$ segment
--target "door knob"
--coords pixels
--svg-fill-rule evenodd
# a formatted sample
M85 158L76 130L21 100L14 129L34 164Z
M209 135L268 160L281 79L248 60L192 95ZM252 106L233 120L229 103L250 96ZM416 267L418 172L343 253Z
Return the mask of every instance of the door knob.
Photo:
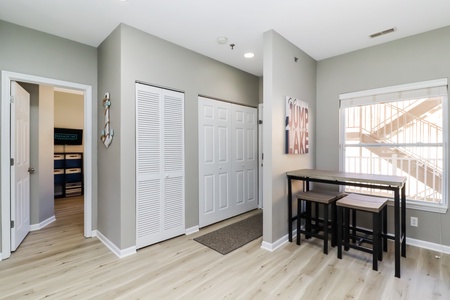
M29 173L32 174L35 172L35 169L31 167L29 167L28 170Z

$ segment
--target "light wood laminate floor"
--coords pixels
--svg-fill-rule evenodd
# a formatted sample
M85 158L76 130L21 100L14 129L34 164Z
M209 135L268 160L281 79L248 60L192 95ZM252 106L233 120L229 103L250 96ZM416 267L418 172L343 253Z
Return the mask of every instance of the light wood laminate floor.
M365 299L450 299L450 256L444 254L440 260L435 258L436 252L409 246L407 248L407 258L402 258L402 279L394 278L393 244L389 244L389 251L380 264L378 272L372 271L371 256L355 250L345 253L342 260L336 259L336 249L332 247L328 256L322 253L321 241L303 242L301 246L289 242L273 253L260 248L262 237L229 254L224 256L194 241L193 238L250 215L254 212L206 228L192 235L179 237L142 249L134 255L120 259L113 254L96 238L84 239L83 234L83 211L82 197L56 200L56 221L41 230L30 233L18 250L8 259L0 262L0 299L195 299Z

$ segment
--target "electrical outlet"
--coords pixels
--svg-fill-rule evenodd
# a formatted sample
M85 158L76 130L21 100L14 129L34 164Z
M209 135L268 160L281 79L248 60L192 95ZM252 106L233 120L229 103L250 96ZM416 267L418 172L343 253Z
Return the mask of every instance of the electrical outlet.
M418 227L418 218L416 217L411 217L410 220L410 225L414 227Z

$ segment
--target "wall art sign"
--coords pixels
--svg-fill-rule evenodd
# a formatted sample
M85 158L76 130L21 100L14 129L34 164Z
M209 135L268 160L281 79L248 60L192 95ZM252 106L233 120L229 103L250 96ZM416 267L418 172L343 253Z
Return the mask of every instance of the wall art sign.
M286 99L286 107L285 130L285 154L305 154L309 152L309 145L308 141L309 137L308 128L308 113L309 115L308 105L306 102L287 96Z

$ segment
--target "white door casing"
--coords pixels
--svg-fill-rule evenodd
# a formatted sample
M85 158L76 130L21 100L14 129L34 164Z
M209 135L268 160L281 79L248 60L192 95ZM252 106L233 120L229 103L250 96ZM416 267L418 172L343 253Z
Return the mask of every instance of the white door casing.
M30 130L30 95L16 82L11 82L11 114L14 120L11 124L11 151L14 162L11 168L11 199L11 219L13 226L11 226L11 251L15 251L26 236L30 230L30 175L29 171L30 163L30 138L29 134Z
M258 197L259 195L259 200L258 200L260 209L261 208L263 208L263 172L264 160L263 162L264 157L263 142L263 115L264 103L263 105L262 103L258 105L258 114L259 124L258 131L259 143L258 141L259 148L258 153L259 151L259 185L258 183L259 190Z
M184 166L184 94L182 93L137 83L136 88L136 216L136 248L141 248L185 233Z
M96 234L92 229L92 205L93 183L93 155L92 132L96 130L96 126L93 122L93 117L96 113L93 108L92 101L92 86L42 77L6 71L1 71L1 118L2 122L0 140L1 138L1 144L0 148L1 152L1 178L0 182L1 198L0 202L1 224L1 255L0 260L10 257L11 253L11 192L11 183L14 179L10 171L11 143L10 139L11 129L11 124L14 118L11 114L10 107L11 81L17 81L38 84L43 84L55 87L65 88L82 91L84 92L84 154L84 214L84 237L90 237Z
M199 129L199 226L203 227L245 212L257 208L257 168L256 109L228 103L207 98L199 97L198 101Z

